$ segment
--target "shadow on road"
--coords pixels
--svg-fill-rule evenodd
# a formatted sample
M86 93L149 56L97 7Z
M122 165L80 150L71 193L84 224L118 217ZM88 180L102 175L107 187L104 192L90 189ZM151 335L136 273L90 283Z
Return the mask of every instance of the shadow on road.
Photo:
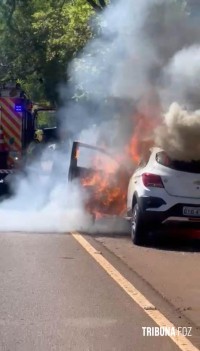
M199 234L199 232L191 232L183 230L180 230L173 233L172 231L168 232L169 231L157 231L150 235L150 240L148 246L149 247L160 250L172 251L187 252L200 252L200 235L196 235L194 234Z
M152 233L149 233L149 237L148 244L145 245L146 248L153 248L159 250L173 251L188 252L200 252L200 231L198 231L193 229L175 228L162 229L163 230L158 230ZM130 231L130 226L127 222L120 219L117 218L113 219L105 219L97 221L89 234L95 237L121 238L122 240L126 238L126 240L130 238L130 242L131 244ZM123 240L122 243L123 246Z
M97 220L96 220L93 226L89 232L92 236L99 237L109 237L113 238L115 237L119 238L130 237L130 227L127 221L123 219L116 217L117 218L110 217L112 218L107 217L109 218L105 218Z

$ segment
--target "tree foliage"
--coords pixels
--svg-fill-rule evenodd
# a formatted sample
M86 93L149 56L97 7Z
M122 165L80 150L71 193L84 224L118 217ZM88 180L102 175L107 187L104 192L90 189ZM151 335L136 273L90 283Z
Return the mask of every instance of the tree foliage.
M14 80L18 79L23 83L27 91L31 92L35 99L45 98L53 102L57 101L57 89L58 83L67 80L67 64L83 47L92 34L89 24L89 20L93 10L85 0L48 0L44 1L40 0L2 0L0 7L0 43L1 47L0 56L0 80Z
M58 101L58 97L57 88L59 83L67 81L67 65L80 51L94 34L91 29L90 24L90 19L92 15L98 16L109 3L113 4L115 0L28 0L0 0L0 81L14 80L18 80L23 84L26 91L37 101L40 99L46 99L52 102ZM193 2L195 0L171 0L178 4ZM107 46L104 48L100 47L101 55L108 50ZM82 60L84 67L80 68L87 71L88 64ZM100 71L99 67L92 67L93 71Z

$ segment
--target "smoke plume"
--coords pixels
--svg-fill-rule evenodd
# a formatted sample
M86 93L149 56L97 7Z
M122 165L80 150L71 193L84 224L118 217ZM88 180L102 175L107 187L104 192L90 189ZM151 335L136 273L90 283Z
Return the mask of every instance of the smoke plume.
M149 132L144 135L141 131L137 137L141 139L151 137L156 124L162 123L163 116L174 101L189 108L194 110L199 108L200 101L199 86L199 58L200 28L197 13L198 6L194 7L194 2L182 0L155 0L125 1L119 0L114 2L106 9L97 24L98 28L98 35L95 31L94 39L86 45L81 55L72 62L68 72L71 79L67 89L62 89L62 95L65 101L67 96L80 96L79 104L73 103L69 105L69 99L63 107L66 117L65 122L66 128L71 128L76 136L80 130L89 129L94 122L98 127L98 133L97 144L107 143L108 147L116 150L116 155L129 141L137 129L138 115L142 115L146 120L151 120Z
M163 98L165 101L165 105L168 106L171 102L176 101L180 104L194 110L200 108L200 49L200 45L195 45L190 47L184 48L175 54L169 62L163 71L163 82L165 85L165 94L163 94Z
M133 148L131 154L135 154L136 144L144 139L148 140L153 137L156 126L162 125L156 132L155 142L169 152L173 157L186 160L195 159L200 159L200 148L198 139L200 134L199 111L191 112L200 109L200 32L199 19L192 7L191 1L177 0L117 0L112 2L94 22L94 37L71 64L68 70L69 84L60 88L60 94L62 101L62 107L59 111L59 116L62 123L62 128L70 132L72 137L92 144L105 146L115 154L124 156L129 144ZM15 198L8 201L4 201L0 208L0 230L62 231L76 229L83 225L90 226L90 221L84 210L84 201L85 195L78 186L67 183L67 169L69 164L70 150L63 154L56 154L56 169L53 177L46 178L46 184L42 183L38 172L29 171L28 177L20 179L17 183L17 192Z
M200 110L196 111L189 111L182 108L177 103L173 103L170 107L169 111L165 114L163 126L157 129L156 134L156 144L165 150L171 158L177 160L190 161L194 160L196 161L200 160Z
M67 179L69 164L69 154L58 151L54 151L49 159L49 150L44 149L40 159L30 164L23 174L21 173L12 179L11 184L14 191L15 195L9 199L3 201L0 206L0 231L16 231L39 232L64 232L72 230L79 230L88 229L91 225L91 217L84 211L84 202L86 198L86 194L80 190L78 183L69 184Z

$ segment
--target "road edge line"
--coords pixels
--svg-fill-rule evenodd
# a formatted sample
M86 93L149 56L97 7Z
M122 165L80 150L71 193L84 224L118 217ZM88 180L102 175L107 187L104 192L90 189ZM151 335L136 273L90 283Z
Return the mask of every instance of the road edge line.
M187 337L181 334L178 335L178 331L174 324L172 323L158 310L156 308L140 291L136 289L132 283L127 279L106 259L83 237L83 235L77 232L73 232L71 233L74 238L94 259L106 272L132 299L136 304L140 306L145 313L160 327L174 328L172 329L176 331L177 336L169 335L169 338L183 351L200 351L200 350L195 347L190 341Z

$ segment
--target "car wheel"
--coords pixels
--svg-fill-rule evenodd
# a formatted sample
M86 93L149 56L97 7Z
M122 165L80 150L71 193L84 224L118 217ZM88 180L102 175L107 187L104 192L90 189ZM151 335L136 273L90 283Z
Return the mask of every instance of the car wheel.
M142 219L142 215L140 207L139 206L137 202L133 207L132 211L131 226L131 238L134 244L143 246L147 241L147 235L148 233L147 228Z

